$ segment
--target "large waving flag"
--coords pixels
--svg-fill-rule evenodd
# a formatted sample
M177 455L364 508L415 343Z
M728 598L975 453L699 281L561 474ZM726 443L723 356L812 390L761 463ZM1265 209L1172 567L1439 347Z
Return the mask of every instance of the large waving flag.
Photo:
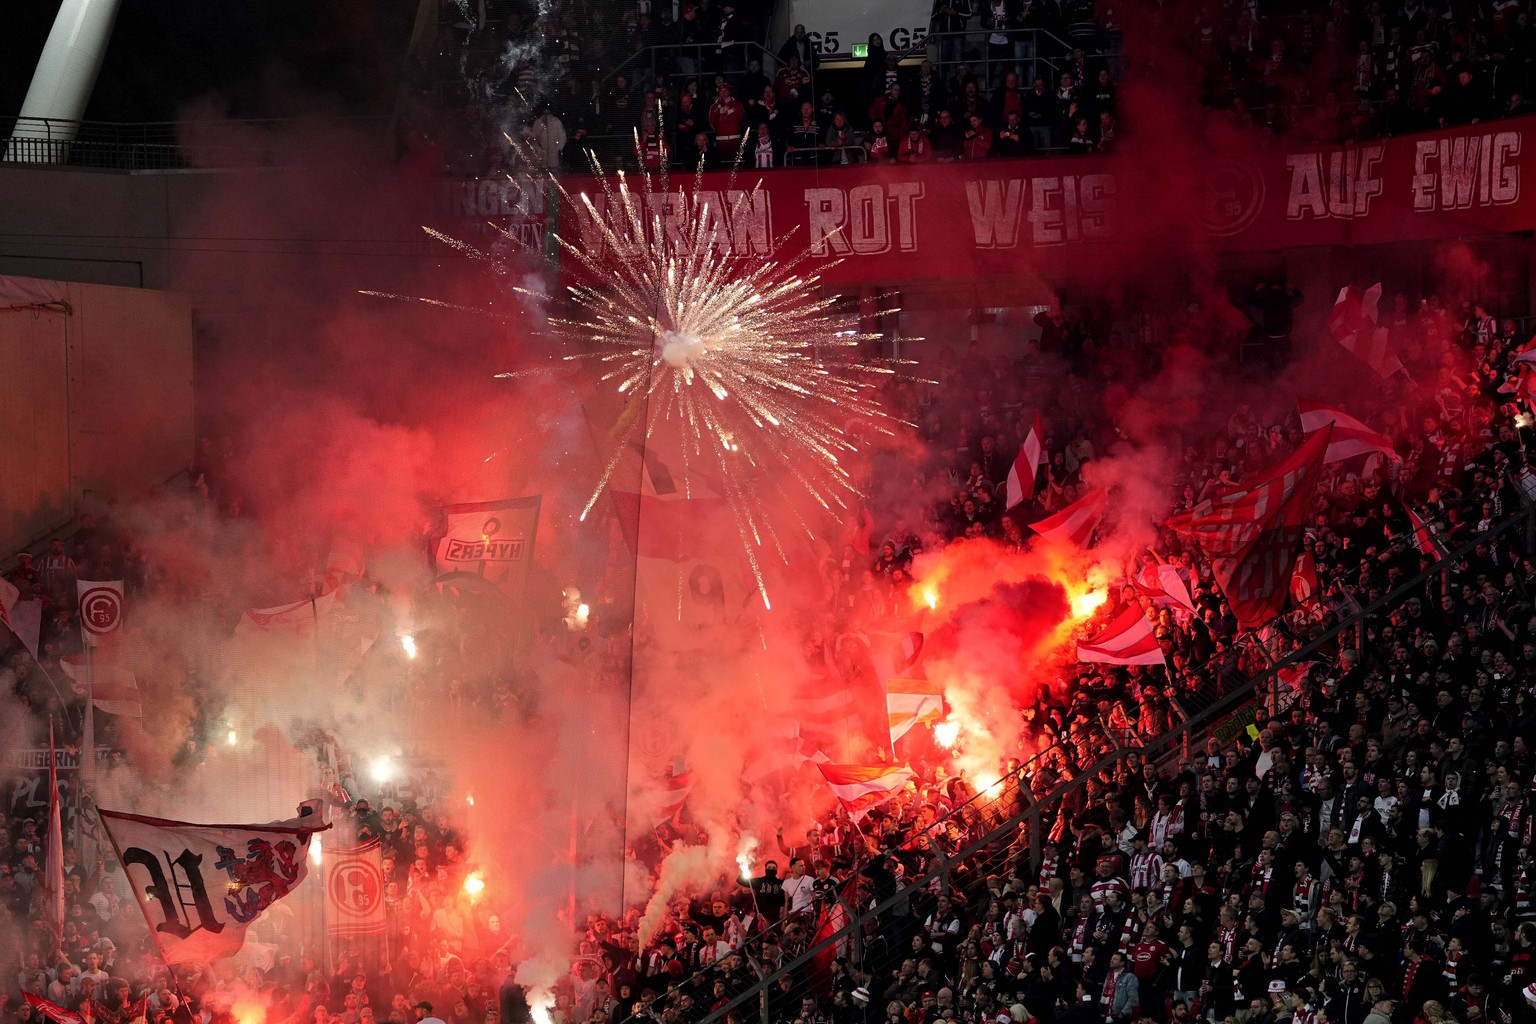
M336 936L382 935L386 929L385 882L382 872L381 843L377 837L353 847L327 850L324 863L325 893L328 915L329 931Z
M896 765L857 765L824 763L817 765L825 780L855 821L860 820L872 809L893 799L914 776L914 772L908 767Z
M1045 458L1044 438L1041 420L1037 414L1029 431L1024 440L1007 477L1005 508L1009 509L1034 496L1037 474Z
M1378 326L1378 312L1382 289L1379 282L1364 290L1351 286L1341 289L1328 319L1328 332L1339 344L1365 362L1381 377L1387 378L1405 368L1390 346L1387 329Z
M66 655L60 659L60 666L68 677L90 694L97 710L120 716L142 717L142 706L138 684L133 673L103 657L89 659L82 655Z
M35 659L38 655L42 614L42 602L37 599L22 600L18 589L6 579L0 577L0 626L8 629L16 635Z
M886 680L887 704L892 745L915 726L932 724L943 716L943 691L938 683L924 679L895 678Z
M1086 493L1077 501L1050 517L1030 524L1030 529L1043 538L1065 541L1080 547L1086 547L1099 523L1103 520L1107 510L1107 491L1102 488L1096 488Z
M321 819L316 801L310 801L295 819L263 825L202 825L99 809L100 818L166 963L208 962L236 955L244 945L246 929L279 900L300 885L308 873L308 847L315 834L332 827Z
M1313 498L1333 429L1330 425L1311 435L1287 460L1261 474L1252 483L1209 499L1190 511L1170 518L1166 523L1172 530L1197 542L1211 560L1214 576L1243 629L1259 627L1279 613L1284 605L1307 514Z
M1332 435L1324 460L1325 464L1337 462L1359 455L1379 453L1390 459L1400 459L1389 436L1371 429L1362 422L1339 409L1304 399L1298 399L1301 425L1305 433L1310 434L1332 425Z
M1437 562L1441 561L1444 557L1435 540L1436 530L1432 524L1426 521L1411 508L1406 508L1407 513L1413 532L1414 544L1420 552Z
M1188 585L1176 566L1169 564L1148 563L1129 582L1138 593L1153 600L1160 608L1171 605L1193 614L1197 610Z
M1078 661L1118 665L1156 665L1165 663L1162 649L1155 638L1152 625L1140 607L1133 602L1098 635L1077 645Z

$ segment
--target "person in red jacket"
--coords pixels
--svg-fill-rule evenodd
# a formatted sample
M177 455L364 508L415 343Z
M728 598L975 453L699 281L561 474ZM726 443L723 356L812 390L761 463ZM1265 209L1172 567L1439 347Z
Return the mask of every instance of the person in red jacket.
M735 98L728 83L722 81L717 88L717 98L709 111L709 123L714 135L714 143L717 159L722 163L733 163L742 142L746 116L745 108Z
M932 148L929 140L920 127L914 124L909 126L906 136L901 143L898 152L898 162L906 164L923 163L929 162L932 158Z
M983 123L981 115L973 112L969 116L969 126L964 133L961 156L965 160L978 160L987 158L991 149L992 130Z
M871 103L868 113L871 122L880 121L884 123L891 139L904 139L907 133L908 121L907 107L901 98L901 87L893 83L887 89L885 95L878 97Z

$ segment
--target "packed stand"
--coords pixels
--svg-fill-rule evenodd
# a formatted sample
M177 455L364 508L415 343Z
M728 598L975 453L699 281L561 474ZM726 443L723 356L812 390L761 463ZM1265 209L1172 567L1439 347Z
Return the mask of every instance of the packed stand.
M1453 313L1432 302L1387 313L1394 345L1407 354L1453 351L1429 392L1390 424L1402 461L1334 466L1319 492L1306 537L1326 599L1301 607L1260 636L1241 633L1198 555L1165 532L1148 556L1189 570L1199 615L1153 608L1168 669L1073 668L1033 711L1036 747L997 767L1013 782L1005 798L973 794L936 749L913 759L919 783L857 824L838 811L817 822L786 822L751 877L676 901L639 941L640 910L581 923L570 978L556 989L555 1024L651 1019L689 1024L726 1005L830 935L832 950L729 1012L740 1024L842 1022L1215 1020L1472 1023L1522 1009L1536 927L1531 901L1532 812L1536 567L1517 530L1480 545L1361 628L1325 642L1254 741L1210 742L1154 763L1130 753L1051 809L1048 835L1009 834L979 869L953 856L1107 755L1168 732L1199 699L1238 685L1354 608L1396 589L1463 542L1520 509L1527 429L1503 391L1523 341L1477 306ZM35 812L8 819L0 872L19 988L119 1024L147 997L150 1018L174 1020L183 995L204 1019L228 1020L234 992L260 999L268 1020L334 1024L493 1019L510 965L495 902L467 896L461 827L429 789L362 800L336 737L315 731L299 739L353 787L348 810L360 833L383 838L389 956L361 948L322 966L273 924L271 962L197 967L170 984L113 872L65 854L69 910L61 949L41 927L42 822ZM937 385L896 384L891 400L922 429L930 456L916 490L948 489L931 515L851 525L843 551L823 564L829 637L852 635L907 603L912 560L923 550L982 536L1022 546L1027 524L1075 500L1095 462L1124 444L1113 415L1085 417L1078 395L1114 395L1122 374L1150 379L1170 346L1220 332L1197 309L1135 318L1133 345L1087 312L1042 311L1016 366L993 365L974 349L941 359ZM4 662L8 689L74 744L80 694L54 686L73 643L70 591L76 576L156 583L122 526L83 519L75 537L19 564L7 579L48 608L38 660L13 648ZM1302 440L1294 416L1267 423L1242 406L1212 435L1186 437L1168 499L1178 509L1284 456ZM1044 407L1048 455L1031 504L1004 512L998 494L1033 408ZM412 690L442 692L465 714L493 713L509 696L494 684L458 683L452 662L422 661ZM633 843L635 857L653 869L672 842L697 832L684 811ZM220 456L207 444L193 475L216 485ZM854 937L840 930L873 905L883 909ZM1410 507L1435 534L1421 545L1406 514ZM1122 584L1102 617L1139 597ZM6 1011L20 1021L36 1019L11 993ZM211 499L239 516L238 502L212 488Z

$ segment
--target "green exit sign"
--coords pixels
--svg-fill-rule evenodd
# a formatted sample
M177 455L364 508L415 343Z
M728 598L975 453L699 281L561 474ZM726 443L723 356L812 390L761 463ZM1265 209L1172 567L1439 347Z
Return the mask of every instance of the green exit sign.
M868 44L854 44L851 49L852 57L863 59L868 57Z

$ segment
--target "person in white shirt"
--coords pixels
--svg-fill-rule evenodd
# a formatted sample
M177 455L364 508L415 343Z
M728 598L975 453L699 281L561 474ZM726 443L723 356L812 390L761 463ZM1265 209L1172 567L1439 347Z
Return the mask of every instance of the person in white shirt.
M813 912L814 902L815 880L806 874L806 865L804 859L795 856L789 862L789 874L783 881L783 892L788 913L807 917Z

